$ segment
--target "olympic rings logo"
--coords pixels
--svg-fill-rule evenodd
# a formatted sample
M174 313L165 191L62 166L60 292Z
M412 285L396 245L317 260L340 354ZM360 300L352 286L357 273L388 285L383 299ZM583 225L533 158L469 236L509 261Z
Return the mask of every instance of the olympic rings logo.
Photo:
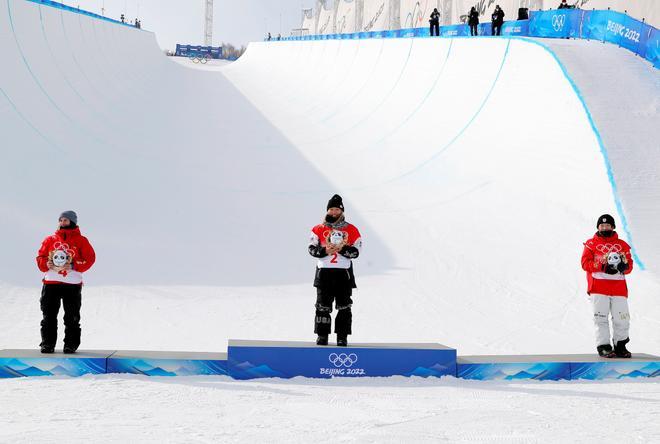
M338 354L334 353L330 353L328 360L337 368L344 367L349 368L355 364L358 360L358 356L354 353L348 354L342 353Z
M63 251L68 255L73 258L75 256L75 252L73 249L72 250L68 244L59 241L54 243L53 247L55 251L59 251L57 250Z
M552 20L552 25L555 31L559 31L564 28L563 27L565 22L566 16L564 15L553 15Z
M597 249L600 253L607 254L612 252L619 253L623 250L622 249L621 245L617 244L601 244L597 246L596 247L596 251Z

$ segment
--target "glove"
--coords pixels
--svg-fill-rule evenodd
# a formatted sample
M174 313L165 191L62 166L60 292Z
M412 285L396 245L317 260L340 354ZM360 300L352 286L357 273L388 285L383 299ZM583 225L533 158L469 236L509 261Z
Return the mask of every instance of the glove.
M359 250L356 248L352 246L344 245L339 253L343 256L349 259L354 259L358 257L359 255Z
M604 270L603 270L606 274L613 275L619 273L619 272L617 269L617 268L610 264L607 264L604 268Z
M629 269L629 265L626 263L620 262L617 266L617 270L622 273Z

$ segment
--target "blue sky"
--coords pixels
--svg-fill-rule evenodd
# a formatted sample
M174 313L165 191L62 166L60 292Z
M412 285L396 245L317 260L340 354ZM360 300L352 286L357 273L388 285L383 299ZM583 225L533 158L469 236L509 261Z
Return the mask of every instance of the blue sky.
M123 11L129 20L134 20L139 14L144 28L155 32L161 47L174 50L176 43L203 44L204 0L64 0L65 4L99 13L104 6L106 16L118 18ZM239 46L250 41L261 40L268 30L275 35L281 31L283 35L288 35L291 29L301 25L301 7L309 8L315 4L314 0L214 0L214 29L213 44L217 46L223 42Z

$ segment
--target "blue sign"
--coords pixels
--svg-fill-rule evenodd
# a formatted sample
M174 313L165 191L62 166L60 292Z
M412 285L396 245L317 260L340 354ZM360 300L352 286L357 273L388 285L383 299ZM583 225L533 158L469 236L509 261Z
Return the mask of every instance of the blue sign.
M194 353L172 352L124 351L118 351L108 358L107 367L107 373L123 373L140 374L150 376L180 376L203 375L227 375L227 358L225 353Z
M571 379L571 368L569 363L555 362L527 362L501 363L497 362L489 363L462 363L460 357L457 366L457 377L464 379L489 380L505 380L509 381L524 380L567 380Z
M350 377L419 376L426 377L433 376L456 375L456 350L437 344L371 344L353 345L348 347L318 346L310 343L294 342L244 341L230 340L228 350L229 374L236 379L273 378L289 378L300 376L315 378Z
M503 23L501 36L523 36L553 38L573 38L594 39L619 45L650 61L656 68L660 68L660 31L652 26L634 19L625 14L609 10L605 11L572 9L543 11L531 11L529 20L509 21ZM430 33L429 28L412 28L389 31L360 32L348 34L337 34L328 36L316 35L289 38L286 40L319 40L331 38L354 39L428 37ZM440 36L445 37L470 37L470 27L465 24L440 26ZM478 36L492 36L492 25L488 22L478 24Z
M529 23L529 35L537 37L564 38L576 38L580 37L580 25L584 11L577 9L561 9L563 10L540 11L531 11Z
M649 27L648 35L644 49L644 57L652 63L653 63L656 68L660 68L660 31L654 28Z
M444 26L440 27L440 35L443 37L452 37L469 36L470 34L469 27L466 25L460 24L462 25L454 25Z
M190 45L176 44L176 50L175 55L182 57L202 57L216 59L221 59L223 54L222 47L203 46L195 45Z
M660 377L660 357L653 361L639 361L633 358L633 360L609 360L605 362L601 362L571 363L571 379L603 380L612 379L619 379L645 377L651 378L656 377Z
M106 359L113 352L81 352L70 355L59 353L48 355L43 355L37 350L1 350L0 355L0 378L10 378L36 376L80 376L88 374L106 374Z
M117 24L126 26L135 27L133 23L123 22L103 16L81 9L78 7L71 7L59 2L48 0L27 0L27 1L38 4L79 14L88 16L93 18L110 22Z
M594 354L592 355L555 355L533 356L473 356L459 357L457 364L457 377L465 379L488 380L571 380L586 379L593 380L635 378L652 378L660 376L660 357L642 354L634 355L629 359L611 359L601 358Z
M529 33L529 20L520 20L518 21L509 21L504 23L502 27L501 34L504 36L527 36Z

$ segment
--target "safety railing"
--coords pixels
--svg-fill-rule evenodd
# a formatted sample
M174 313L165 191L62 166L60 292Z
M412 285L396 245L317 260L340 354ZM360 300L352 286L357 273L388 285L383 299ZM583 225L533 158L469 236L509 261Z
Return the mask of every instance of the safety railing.
M88 11L79 8L66 5L65 4L49 0L26 0L26 1L39 4L50 7L67 11L91 17L97 19L106 21L130 27L135 28L134 24L117 20L110 18Z
M615 44L630 51L650 61L656 68L660 69L660 32L657 28L619 12L608 10L596 10L562 9L564 10L530 11L530 20L504 22L501 31L501 36L520 36L550 38L569 38L595 40ZM281 38L285 41L392 38L430 37L430 28L413 28L384 31L361 32L344 34L311 35ZM440 37L463 37L470 36L470 27L465 24L440 26ZM492 28L490 23L478 24L478 36L492 36Z

